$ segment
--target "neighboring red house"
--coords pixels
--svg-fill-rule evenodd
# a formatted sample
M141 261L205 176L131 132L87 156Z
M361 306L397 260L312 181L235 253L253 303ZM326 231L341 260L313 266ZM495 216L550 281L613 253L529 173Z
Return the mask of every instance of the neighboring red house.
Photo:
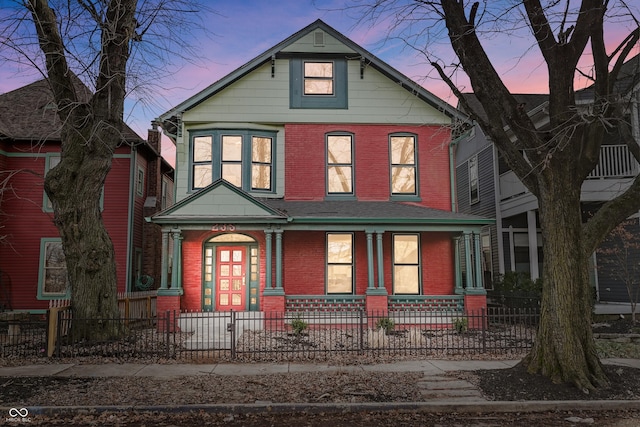
M156 119L177 145L176 205L151 217L163 230L163 270L157 308L206 311L395 310L469 310L487 305L481 275L479 234L482 227L493 220L452 212L452 172L449 158L452 120L463 118L458 111L321 21L316 21Z
M49 300L69 297L64 257L58 231L53 223L52 207L43 189L44 176L60 159L60 123L55 111L56 107L47 81L41 80L0 96L0 178L5 184L0 203L0 234L3 238L0 247L0 305L2 310L14 310L41 313L49 307ZM149 141L144 141L127 126L123 140L114 153L112 166L105 183L102 202L104 223L114 244L117 267L118 291L130 291L150 284L153 277L158 285L160 272L160 232L158 226L146 222L144 218L171 204L173 188L173 169L160 155L160 131L149 130ZM89 96L88 89L79 82L77 89Z

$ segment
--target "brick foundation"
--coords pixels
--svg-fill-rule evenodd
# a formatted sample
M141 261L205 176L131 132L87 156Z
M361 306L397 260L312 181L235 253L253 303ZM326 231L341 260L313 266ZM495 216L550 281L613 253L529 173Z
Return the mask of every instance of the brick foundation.
M179 330L177 323L177 317L179 317L180 311L180 296L176 296L172 295L168 296L162 295L158 295L156 304L158 317L157 330L160 332L166 332L168 327L170 332L175 332Z
M483 311L486 313L487 304L486 295L464 295L464 309L466 314L473 317L469 317L469 323L468 327L471 329L479 329L483 327L481 317L480 317Z

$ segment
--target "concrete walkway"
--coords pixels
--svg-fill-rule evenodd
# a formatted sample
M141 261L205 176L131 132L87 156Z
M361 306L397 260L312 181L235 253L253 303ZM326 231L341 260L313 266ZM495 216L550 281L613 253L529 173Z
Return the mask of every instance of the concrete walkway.
M256 404L187 405L179 408L173 405L166 407L172 411L202 410L212 412L222 412L299 411L319 411L415 409L425 411L494 412L568 410L640 410L640 401L587 401L545 402L527 401L501 402L487 401L476 387L467 381L448 377L444 374L449 371L456 371L509 368L517 364L520 360L466 361L436 360L406 361L387 364L344 366L333 366L325 364L293 363L234 364L230 363L208 364L104 364L96 365L74 364L52 364L0 367L0 377L50 376L63 377L107 377L122 376L167 378L185 376L216 375L262 375L278 373L315 372L423 372L425 376L418 382L423 402L389 402L358 404L276 404L272 403ZM626 366L640 369L640 359L603 359L604 364ZM162 407L96 407L95 411L129 411L162 410ZM31 407L30 412L49 414L73 411L79 408Z

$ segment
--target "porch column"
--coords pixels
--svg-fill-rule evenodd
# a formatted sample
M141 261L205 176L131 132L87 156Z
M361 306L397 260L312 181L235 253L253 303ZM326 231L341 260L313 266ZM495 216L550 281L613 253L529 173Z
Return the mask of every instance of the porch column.
M272 229L264 230L265 234L266 245L265 252L266 261L265 259L266 267L266 272L265 270L266 277L265 290L273 290L272 277Z
M378 284L378 290L386 294L386 290L384 282L384 269L383 244L382 239L384 232L378 231L376 234L376 250L377 262Z
M539 276L538 261L539 263L538 256L537 231L536 222L536 210L531 210L527 212L528 239L529 249L529 254L530 276L532 280L536 280Z
M181 244L182 238L180 229L173 229L171 231L173 235L173 265L172 274L171 289L182 290L181 277Z
M481 248L480 233L473 233L474 241L475 266L475 282L474 287L477 289L483 289L483 276L482 258L481 260L482 253Z
M374 267L373 262L374 264L373 249L373 236L371 231L366 231L367 249L368 284L367 288L367 292L373 291L375 289L374 282Z
M465 257L466 279L466 289L473 288L473 267L471 258L471 254L472 240L471 233L465 231L464 235L465 251Z
M161 251L162 255L161 262L161 276L160 289L168 289L168 246L169 230L162 230Z
M282 236L283 230L275 230L276 236L276 282L275 286L276 290L282 291Z
M453 238L454 244L454 259L455 267L454 265L455 273L455 289L454 294L463 294L462 281L462 275L460 253L460 236L456 236Z

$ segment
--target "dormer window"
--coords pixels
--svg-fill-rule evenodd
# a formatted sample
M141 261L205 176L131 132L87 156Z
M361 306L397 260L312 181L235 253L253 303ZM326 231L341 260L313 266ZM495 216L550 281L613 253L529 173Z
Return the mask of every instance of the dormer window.
M347 96L347 60L343 58L310 58L290 58L290 108L297 109L348 109Z
M304 66L304 95L334 95L334 75L333 70L334 66L333 62L317 62L305 61Z

